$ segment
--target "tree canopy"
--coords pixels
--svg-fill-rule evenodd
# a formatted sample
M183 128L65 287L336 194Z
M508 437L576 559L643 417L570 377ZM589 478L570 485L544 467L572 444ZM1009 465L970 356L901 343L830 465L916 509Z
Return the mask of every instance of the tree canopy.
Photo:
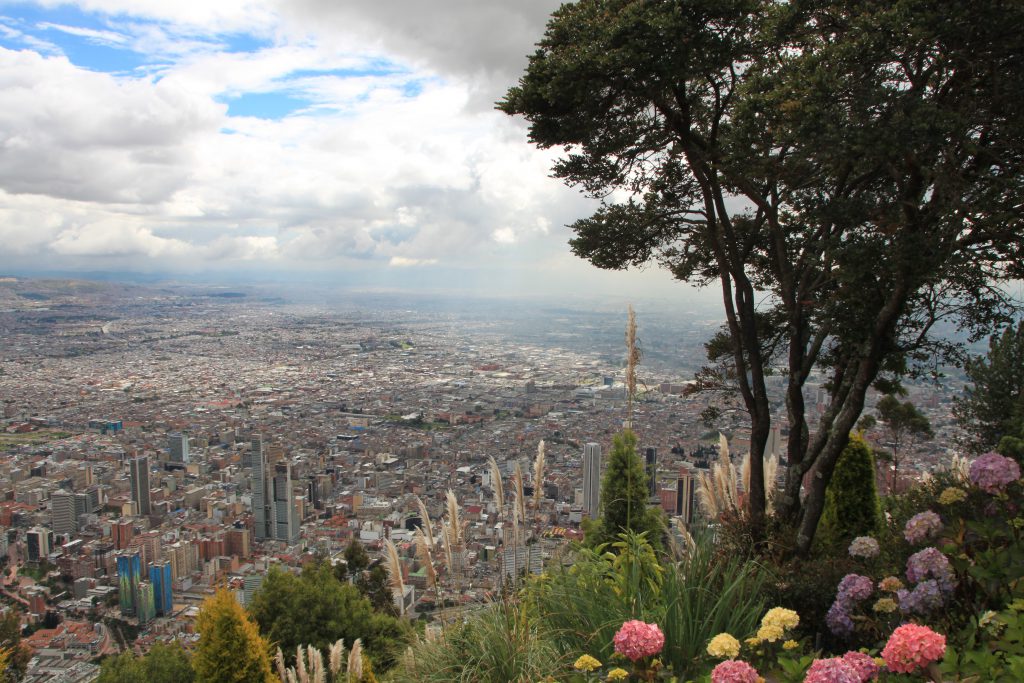
M564 149L553 174L602 201L594 214L573 223L572 251L600 268L621 269L656 262L681 280L721 286L734 377L751 420L752 482L747 502L755 526L764 522L763 453L772 423L765 379L775 366L787 377L786 408L790 428L787 479L776 509L797 526L796 547L809 550L831 475L873 383L888 389L899 376L959 358L959 348L930 334L938 321L954 320L976 338L1010 314L1011 303L995 284L1024 273L1021 189L1024 158L1024 33L1024 5L991 0L966 3L944 0L811 0L783 3L766 0L584 0L558 8L519 82L498 105L503 111L527 118L533 144ZM831 398L812 433L801 389L814 372L822 373ZM813 465L818 473L802 500L800 483Z
M199 637L193 660L196 678L204 683L272 683L276 680L271 671L268 642L260 635L256 626L250 619L232 593L225 588L219 588L215 594L204 601L197 616L196 627Z
M1024 437L1024 322L1018 322L1016 326L1010 326L990 338L988 354L969 360L966 365L967 376L972 384L957 403L956 413L961 425L972 435L971 449L979 452L999 447L1002 453L1021 459L1024 451L1020 442Z
M587 545L594 546L600 544L617 542L621 534L628 532L642 533L647 531L646 540L655 548L660 548L663 526L660 510L649 506L650 492L648 475L636 451L637 439L635 433L627 429L613 437L613 445L608 457L602 483L600 503L601 517L587 537Z

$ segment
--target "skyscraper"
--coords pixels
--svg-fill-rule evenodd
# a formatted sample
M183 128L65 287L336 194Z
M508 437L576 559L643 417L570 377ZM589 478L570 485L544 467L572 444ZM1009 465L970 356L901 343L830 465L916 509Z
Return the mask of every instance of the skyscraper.
M172 566L169 560L150 564L148 568L149 580L153 587L155 611L157 615L169 615L173 610L172 587Z
M645 471L648 477L649 489L649 493L652 498L657 496L657 488L656 484L657 476L657 449L652 447L645 448Z
M129 460L130 472L132 500L136 502L139 515L149 515L151 511L149 474L150 475L148 456L141 456Z
M189 441L187 433L174 432L168 435L169 445L170 461L178 463L184 463L186 464L190 462L189 449Z
M46 558L50 553L52 546L52 531L42 528L32 528L26 534L26 541L27 561L34 563Z
M75 502L75 495L69 491L57 490L51 496L51 526L55 534L75 534L78 530Z
M688 526L693 522L696 504L695 489L696 482L694 473L688 468L684 466L680 470L677 482L676 503L676 515L680 517L684 523Z
M298 542L299 536L297 514L294 497L290 463L277 463L275 467L275 475L273 481L274 536L278 540L284 541L290 545Z
M139 607L139 584L142 576L141 557L140 552L125 552L117 555L116 563L119 583L119 599L122 616L135 616Z
M599 515L602 457L600 444L595 443L589 443L584 446L583 459L583 512L591 518L595 518Z
M270 493L270 482L267 469L266 455L262 446L262 436L253 434L252 440L251 463L252 471L252 503L254 518L254 539L259 540L274 538L273 527L274 516L272 512L273 497Z

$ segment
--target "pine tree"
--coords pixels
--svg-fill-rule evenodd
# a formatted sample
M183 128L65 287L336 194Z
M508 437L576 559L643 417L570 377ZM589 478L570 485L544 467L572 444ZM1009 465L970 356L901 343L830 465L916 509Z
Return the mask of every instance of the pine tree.
M826 502L819 531L819 541L824 546L839 546L848 544L855 537L876 534L880 526L881 516L875 477L875 463L871 447L858 435L854 434L839 458L826 495Z
M966 445L971 450L980 452L997 447L1003 454L1024 461L1024 320L1015 327L1007 327L1001 334L991 336L987 356L968 360L965 369L968 377L973 384L956 404L956 415L961 425L974 439Z
M268 642L260 636L256 625L248 616L233 595L225 588L221 588L203 603L196 621L196 626L200 636L193 659L196 678L204 683L273 683L276 679L272 676Z
M619 540L618 535L629 530L639 533L647 532L646 538L657 550L660 546L663 525L660 510L649 507L649 478L636 451L637 437L631 430L627 429L614 437L603 478L600 504L602 515L599 523L587 539L587 544L593 546L603 543L611 543Z

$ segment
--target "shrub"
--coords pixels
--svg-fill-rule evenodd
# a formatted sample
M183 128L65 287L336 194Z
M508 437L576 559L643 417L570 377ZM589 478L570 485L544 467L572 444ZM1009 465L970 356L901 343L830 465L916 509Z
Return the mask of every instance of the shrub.
M880 508L876 486L875 460L871 449L859 435L851 435L849 443L843 451L838 460L826 494L826 501L817 536L819 547L831 549L846 548L855 537L872 536L877 533L881 521Z

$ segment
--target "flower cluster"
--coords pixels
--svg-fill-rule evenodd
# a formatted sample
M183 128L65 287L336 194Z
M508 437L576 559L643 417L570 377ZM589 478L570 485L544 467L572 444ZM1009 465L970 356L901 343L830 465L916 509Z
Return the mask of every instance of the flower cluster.
M607 676L607 680L612 681L625 680L629 677L629 673L625 670L621 668L614 668L609 671Z
M729 633L721 633L712 638L708 644L707 649L708 654L714 657L723 658L734 658L739 655L740 645L738 640Z
M756 669L749 664L741 660L727 660L718 664L711 672L711 679L712 683L758 683L760 677Z
M900 673L910 673L943 657L947 641L944 636L936 633L927 627L914 624L905 624L894 630L882 652L886 665L890 670Z
M901 580L894 576L888 576L880 581L878 585L879 589L886 592L895 592L905 587L904 586Z
M912 614L925 615L941 607L944 603L944 597L935 580L927 580L918 584L912 591L902 590L898 591L899 609L906 614Z
M942 505L951 505L966 500L967 494L963 489L955 487L946 487L941 493L938 498L938 502Z
M940 517L935 513L931 511L925 511L915 515L906 523L904 531L904 536L907 541L912 544L918 544L937 535L942 529L943 525Z
M1007 485L1019 479L1021 475L1019 465L1013 459L1002 456L994 452L987 452L971 463L969 470L969 478L973 484L987 493L995 495L1002 492Z
M935 580L939 589L945 593L950 593L954 590L956 583L953 570L947 557L935 547L929 547L918 552L908 558L906 573L907 579L913 583L919 583L930 578Z
M842 658L815 659L806 673L803 683L861 683L861 678L856 668Z
M783 638L786 630L796 627L799 623L799 616L795 611L779 607L777 607L768 611L763 618L755 639L756 642L777 642Z
M626 621L613 638L614 648L616 652L635 662L641 658L654 655L661 651L665 640L664 635L656 624L650 624L637 620Z
M847 636L853 633L854 627L851 611L857 603L867 598L873 593L874 585L870 578L855 574L848 574L841 581L838 587L836 598L826 616L826 622L832 632L838 636Z
M894 613L898 607L896 601L891 598L880 598L872 607L872 611L879 613Z
M864 653L855 651L850 651L843 656L843 660L853 668L858 674L860 683L864 683L877 678L880 672L880 667L872 657Z
M577 659L573 665L576 670L587 672L591 672L601 667L601 662L590 655L584 654Z
M854 539L850 545L848 552L851 557L871 559L878 556L880 549L877 540L869 536L861 536Z

